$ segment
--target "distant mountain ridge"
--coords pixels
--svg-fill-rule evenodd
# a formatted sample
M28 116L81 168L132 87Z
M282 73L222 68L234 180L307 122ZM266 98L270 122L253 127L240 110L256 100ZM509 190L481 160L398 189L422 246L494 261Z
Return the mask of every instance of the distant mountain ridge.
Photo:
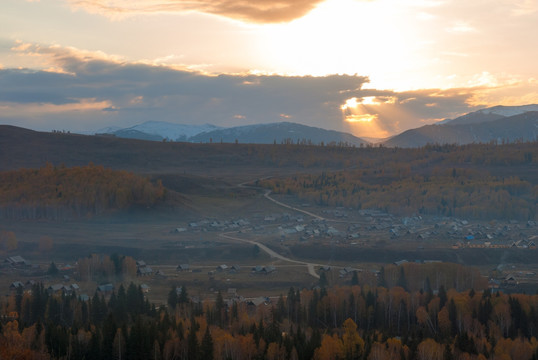
M518 140L527 141L534 141L538 139L538 104L519 106L497 106L476 111L454 119L446 120L437 124L423 126L419 128L408 130L383 142L383 146L394 147L419 147L428 144L452 144L487 143L493 141L498 143L507 142L513 142Z
M222 142L231 143L236 141L243 143L267 144L289 142L295 143L300 142L315 144L344 143L357 146L369 144L369 142L348 133L314 127L288 122L249 125L225 128L209 124L201 125L188 125L157 121L149 121L142 124L122 129L111 127L100 129L94 134L111 134L121 138L126 138L157 141L165 140L208 143L213 142Z
M217 126L209 124L198 125L178 124L161 121L148 121L128 128L108 127L100 129L94 132L94 134L113 134L119 137L146 140L160 141L164 139L175 141L188 141L189 138L198 134L215 130L221 128Z
M441 122L438 124L452 125L469 124L473 124L493 121L522 114L526 112L538 111L538 104L528 104L530 105L514 106L503 106L501 105L483 109L461 116L455 119L448 119Z

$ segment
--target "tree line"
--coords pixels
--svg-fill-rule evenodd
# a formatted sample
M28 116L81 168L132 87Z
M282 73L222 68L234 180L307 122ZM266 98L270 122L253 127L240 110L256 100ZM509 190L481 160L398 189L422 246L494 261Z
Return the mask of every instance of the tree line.
M163 200L165 196L165 189L159 181L152 183L147 179L129 172L109 169L91 164L80 167L74 167L56 166L49 163L40 169L21 169L12 171L0 172L0 216L9 219L50 219L61 220L74 217L92 216L107 210L122 209L135 205L152 206Z
M537 208L538 180L528 176L518 176L517 171L510 175L493 175L484 169L474 169L470 167L457 167L445 168L438 166L427 172L421 172L408 163L402 164L390 163L382 167L371 167L365 166L358 168L332 172L324 171L319 174L303 174L285 178L274 178L261 180L257 184L279 194L293 194L299 196L302 200L324 206L340 206L357 209L376 209L402 216L408 216L413 214L447 216L460 218L538 220Z
M156 307L145 299L141 288L132 283L106 296L97 292L86 302L74 295L51 294L40 284L34 285L31 292L23 292L22 288L0 300L0 358L55 359L81 358L90 359L332 359L398 360L493 359L534 360L538 358L538 295L492 293L488 290L481 292L470 290L461 292L441 286L437 289L428 288L410 292L399 286L391 287L360 285L305 290L290 288L287 294L270 304L256 306L247 302L225 301L219 291L215 299L192 300L185 287L171 287L167 306Z

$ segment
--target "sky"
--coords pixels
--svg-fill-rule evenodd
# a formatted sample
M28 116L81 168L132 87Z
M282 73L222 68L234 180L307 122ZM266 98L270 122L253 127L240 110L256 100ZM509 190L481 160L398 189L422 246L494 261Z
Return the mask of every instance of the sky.
M285 121L349 132L357 136L382 138L490 106L538 103L538 1L534 0L240 0L1 0L0 5L0 124L10 124L43 131L60 130L87 132L110 126L127 127L153 120L185 124L212 124L220 126L234 126Z

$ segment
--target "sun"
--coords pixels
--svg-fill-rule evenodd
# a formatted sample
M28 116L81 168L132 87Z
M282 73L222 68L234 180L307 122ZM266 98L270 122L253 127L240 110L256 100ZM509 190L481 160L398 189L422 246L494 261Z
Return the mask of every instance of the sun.
M265 25L266 34L258 47L268 67L287 74L323 76L330 74L367 75L373 78L382 78L384 73L403 71L414 64L412 53L413 45L410 40L414 38L410 32L414 31L408 19L402 18L402 6L393 0L364 1L352 0L329 0L322 3L307 15L290 23L274 25Z

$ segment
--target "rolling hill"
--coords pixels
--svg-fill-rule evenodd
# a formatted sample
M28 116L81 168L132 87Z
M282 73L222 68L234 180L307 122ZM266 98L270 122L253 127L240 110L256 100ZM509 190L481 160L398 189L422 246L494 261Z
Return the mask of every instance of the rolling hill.
M538 137L538 111L529 111L510 116L504 116L498 113L492 112L488 113L483 111L468 114L456 119L441 124L427 125L419 128L406 131L384 142L384 145L390 147L419 147L428 144L459 144L482 143L497 142L495 143L521 141L535 141Z

